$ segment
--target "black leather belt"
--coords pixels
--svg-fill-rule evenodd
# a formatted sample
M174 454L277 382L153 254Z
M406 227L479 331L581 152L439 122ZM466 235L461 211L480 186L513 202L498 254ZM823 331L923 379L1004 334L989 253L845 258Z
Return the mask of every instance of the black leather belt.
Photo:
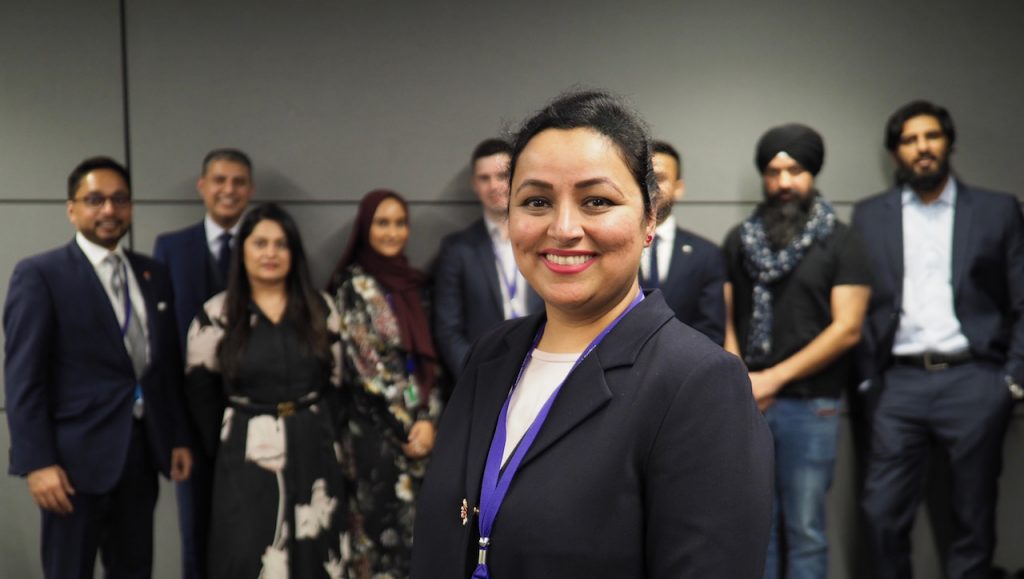
M928 371L939 371L947 369L951 367L972 361L974 358L971 352L968 350L962 352L949 354L928 352L917 355L911 355L895 356L894 359L895 364L912 366L924 369Z
M229 396L228 401L229 406L255 414L265 414L276 415L279 417L288 417L294 415L296 411L307 408L317 402L320 397L318 391L312 391L296 399L278 402L254 402L244 397L236 396Z

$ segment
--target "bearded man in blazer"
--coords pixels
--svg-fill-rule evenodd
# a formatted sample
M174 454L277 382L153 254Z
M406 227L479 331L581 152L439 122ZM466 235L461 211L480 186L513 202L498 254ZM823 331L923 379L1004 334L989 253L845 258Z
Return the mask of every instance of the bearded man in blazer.
M660 288L667 303L681 321L693 327L721 346L725 343L725 317L724 285L726 281L726 270L722 253L714 243L694 233L677 226L672 210L675 202L681 200L685 192L685 184L682 177L682 160L676 149L665 141L652 141L652 163L659 188L657 216L657 226L651 246L645 249L641 263L641 285L646 288Z
M176 298L175 308L182 351L186 351L186 337L191 322L208 299L226 288L227 270L242 215L248 206L253 191L252 164L248 154L236 149L224 148L211 150L203 159L201 175L197 182L197 188L206 210L204 220L180 230L160 235L155 242L154 257L168 266ZM186 579L206 578L206 555L211 507L213 458L197 446L194 450L195 461L192 475L189 480L177 485L177 492L182 545L183 575ZM193 430L193 439L199 441L197 433Z
M1013 402L1024 394L1019 385L1024 381L1024 225L1017 198L968 185L951 174L949 160L957 134L947 109L925 101L914 101L898 109L888 120L885 143L897 166L897 186L856 204L852 221L863 236L874 271L871 297L862 344L861 367L866 381L861 385L877 399L872 413L870 455L863 505L869 528L869 542L876 565L875 576L881 578L911 578L909 534L918 503L931 445L938 445L949 459L953 524L951 545L944 559L949 578L988 577L995 543L995 500L1004 438Z
M433 298L433 325L437 346L447 370L457 378L472 343L484 333L508 319L517 318L542 309L542 302L523 277L516 266L507 234L508 177L511 146L501 139L489 139L480 143L473 152L471 185L481 204L484 215L468 227L444 237L434 271Z
M26 477L31 497L42 509L42 559L46 578L91 577L97 551L101 552L108 577L150 577L152 562L153 513L158 493L157 470L177 481L188 478L191 462L181 394L182 365L173 313L173 296L166 270L155 261L122 248L118 243L131 225L132 203L127 170L111 158L98 157L85 160L69 174L67 212L78 233L70 244L20 261L12 274L4 310L6 402L11 439L10 474Z

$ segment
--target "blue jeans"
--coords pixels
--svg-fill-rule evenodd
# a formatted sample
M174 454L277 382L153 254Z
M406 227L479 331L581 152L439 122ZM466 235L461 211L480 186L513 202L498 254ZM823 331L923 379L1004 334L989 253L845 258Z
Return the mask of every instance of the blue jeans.
M832 481L838 436L839 400L830 398L796 399L778 398L765 414L775 440L775 497L773 503L772 526L766 563L765 579L774 579L780 575L780 516L785 529L785 544L786 578L791 579L824 579L827 574L827 541L825 525L825 508L826 494Z

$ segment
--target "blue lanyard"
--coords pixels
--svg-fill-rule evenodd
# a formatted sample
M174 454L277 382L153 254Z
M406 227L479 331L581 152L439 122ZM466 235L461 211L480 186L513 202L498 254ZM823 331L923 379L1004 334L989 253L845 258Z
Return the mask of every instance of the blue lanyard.
M641 290L627 308L599 333L576 360L569 372L547 400L516 447L503 470L501 468L501 461L506 441L507 415L512 393L519 384L543 333L544 324L538 331L517 375L516 380L503 405L499 415L496 429L488 454L482 482L479 517L479 541L478 564L472 576L473 579L489 579L486 556L491 543L491 529L512 481L522 461L538 434L560 389L580 364L601 342L623 317L645 298Z
M122 261L121 265L123 274L124 286L121 290L124 301L124 321L121 327L121 336L123 340L126 335L130 324L133 311L128 279L127 268L126 264ZM141 402L143 395L140 383L136 383L134 390L133 399L134 402L133 413L141 413Z
M517 293L518 285L518 267L513 273L510 280L506 270L505 264L496 245L493 245L494 253L497 263L500 280L506 289L508 297L510 313L512 320L521 316L516 310L514 301Z

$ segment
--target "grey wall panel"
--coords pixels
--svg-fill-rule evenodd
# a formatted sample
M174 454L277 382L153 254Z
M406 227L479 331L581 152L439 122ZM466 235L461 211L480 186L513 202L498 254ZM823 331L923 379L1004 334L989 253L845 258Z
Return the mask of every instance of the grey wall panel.
M120 25L117 0L76 1L72 0L49 0L43 3L24 0L6 0L0 4L0 133L0 172L3 176L0 199L66 199L66 176L77 162L88 155L103 154L125 159L122 94Z
M439 199L476 141L521 117L572 84L608 87L631 98L658 134L677 143L685 154L694 200L753 200L760 190L751 160L756 139L770 125L793 120L808 122L825 134L829 152L820 185L835 199L857 199L888 184L891 168L881 148L882 125L893 108L912 97L927 96L947 104L957 116L964 141L958 164L965 176L997 188L1024 191L1024 177L1014 170L1009 151L1020 149L1024 118L1008 113L1024 92L1024 76L997 72L1015 70L1024 52L1013 36L1023 20L1016 3L987 3L984 9L952 1L892 4L875 1L842 7L795 1L778 4L693 2L629 4L586 10L535 0L508 6L458 2L386 6L364 2L311 2L300 7L268 2L165 3L148 0L129 6L130 75L136 168L145 195L189 196L180 176L193 174L198 158L209 147L232 143L252 151L263 173L281 176L287 194L296 198L353 199L374 186L395 187L415 199Z

